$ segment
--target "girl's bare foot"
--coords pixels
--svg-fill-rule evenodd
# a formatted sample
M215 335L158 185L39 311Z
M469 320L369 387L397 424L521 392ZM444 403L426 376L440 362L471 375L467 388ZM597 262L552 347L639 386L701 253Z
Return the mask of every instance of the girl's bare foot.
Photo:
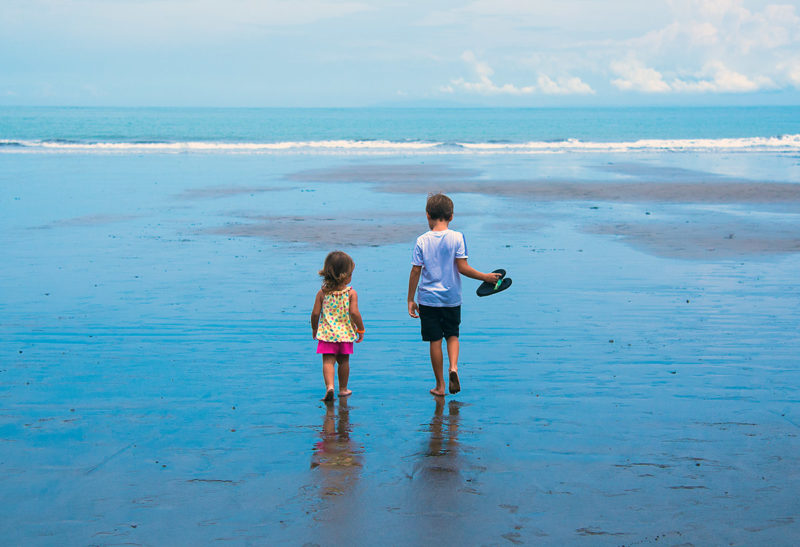
M348 389L349 390L340 390L338 395L340 398L350 396L352 393L352 391Z
M333 401L334 397L334 391L332 388L328 389L324 398L323 397L323 401L328 402L329 402Z
M439 397L445 397L445 394L443 389L440 391L439 391L435 389L431 389L430 392L433 395Z

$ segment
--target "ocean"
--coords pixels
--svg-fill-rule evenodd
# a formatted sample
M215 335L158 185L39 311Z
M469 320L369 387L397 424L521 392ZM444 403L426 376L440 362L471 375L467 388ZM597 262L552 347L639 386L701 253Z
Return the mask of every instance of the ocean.
M93 544L374 544L506 545L795 544L800 536L800 335L800 108L438 109L321 109L13 108L0 108L0 407L0 535L12 545ZM464 278L459 368L462 392L434 399L429 349L406 305L412 243L426 229L426 195L440 190L456 202L451 227L466 234L470 265L483 272L503 267L514 284L502 293L479 299L476 281ZM324 259L334 248L349 252L357 265L352 278L367 331L351 359L350 397L325 405L321 364L308 322Z
M0 148L20 148L26 151L209 152L270 152L309 151L351 153L511 153L557 152L574 150L621 151L649 150L738 151L760 150L786 152L800 151L800 107L648 108L476 109L335 109L329 108L305 109L81 108L0 108Z

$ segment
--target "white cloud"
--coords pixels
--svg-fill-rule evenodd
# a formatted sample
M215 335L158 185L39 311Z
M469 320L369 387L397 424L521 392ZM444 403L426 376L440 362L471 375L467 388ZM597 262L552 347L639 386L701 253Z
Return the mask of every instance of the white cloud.
M558 78L556 82L546 75L540 74L537 80L538 88L543 94L554 95L587 94L594 94L595 92L590 86L577 77Z
M453 92L457 89L472 93L487 94L525 95L533 93L536 87L530 86L518 87L512 84L507 84L497 85L490 79L494 72L492 68L486 62L478 60L472 51L465 51L460 58L471 65L478 78L477 82L469 82L461 78L452 80L450 85L439 88L443 91L448 92Z
M518 87L512 84L495 85L489 78L483 78L477 82L469 82L461 78L451 80L451 84L440 88L442 91L452 93L459 89L466 92L490 95L497 95L501 94L508 95L526 95L534 93L536 87L528 86Z
M800 0L616 0L610 3L587 0L493 0L381 2L362 0L15 0L0 0L0 48L17 52L3 68L4 82L23 96L43 79L51 79L62 88L72 81L93 81L108 100L131 81L151 82L125 95L146 101L181 102L186 94L198 102L219 92L220 100L295 104L301 94L310 101L382 101L390 97L427 98L434 89L446 93L490 97L485 103L522 103L512 98L549 97L544 103L572 102L574 97L599 95L599 103L626 93L674 94L690 103L692 94L751 93L769 89L800 90ZM214 91L234 80L231 92Z
M492 79L494 71L487 62L479 60L472 51L465 51L460 58L469 64L477 76L477 81L467 81L463 78L451 80L450 84L439 88L441 92L453 93L459 90L464 92L491 95L528 95L538 92L550 95L586 94L593 94L594 90L587 84L577 77L562 77L555 80L544 74L540 74L537 79L537 85L531 85L519 86L509 83L498 85Z
M667 0L673 11L673 20L657 29L646 33L637 38L619 42L617 55L630 60L611 62L612 71L618 77L611 82L619 89L655 93L679 92L690 93L705 93L751 92L796 85L794 64L784 62L788 58L792 58L800 48L800 21L794 5L761 3L758 8L753 8L754 1L736 0Z
M800 44L800 16L797 15L795 6L787 4L768 4L760 11L752 11L744 7L742 0L719 0L694 3L695 9L687 14L686 18L675 23L686 28L700 21L702 25L716 30L719 45L733 56L744 55L774 51L784 47Z
M648 93L660 93L667 92L671 90L670 86L663 80L662 74L654 69L646 67L639 61L634 59L630 59L626 61L618 61L611 64L612 71L620 77L611 81L612 84L619 89L625 91L640 91Z
M642 36L628 41L628 45L637 49L645 48L651 51L664 51L675 47L679 43L684 50L693 47L707 47L716 45L720 42L719 30L716 26L708 22L700 22L692 20L687 22L673 22L663 28L649 32Z
M750 77L730 69L721 62L711 62L706 65L695 80L674 79L671 84L674 91L693 92L751 92L775 87L774 82L769 78L762 76Z
M784 64L780 67L788 83L798 89L800 89L800 58Z
M745 54L755 50L772 50L798 41L800 37L800 19L795 12L795 6L784 4L767 4L762 11L755 12L745 8L743 0L716 0L697 3L695 18L705 18L708 24L713 24L719 29L719 33L727 47Z
M772 3L767 0L666 0L670 12L649 20L640 18L633 31L651 28L634 38L618 39L609 31L610 25L596 25L590 40L577 38L574 28L584 26L589 18L602 19L591 2L576 16L577 3L568 1L542 15L541 5L553 5L551 0L535 6L524 0L476 0L444 12L437 12L448 24L472 24L474 29L484 28L505 29L510 37L524 25L532 25L529 35L541 37L540 42L526 41L528 50L517 59L534 59L529 65L537 79L524 85L496 83L494 71L487 63L474 58L464 59L472 64L476 77L454 79L444 89L450 92L458 91L488 94L590 94L595 92L584 80L584 73L600 74L610 65L612 86L620 90L656 94L679 93L746 93L797 85L798 71L796 65L783 62L800 50L800 19L796 5ZM575 20L574 26L565 24L564 14L568 11ZM610 7L605 17L618 16L617 7ZM505 73L511 67L507 62L496 67ZM639 13L659 13L657 8L649 8ZM563 71L571 75L564 77L552 76ZM545 27L553 24L551 33ZM628 12L636 9L626 5Z
M777 87L773 80L764 76L749 77L741 73L735 71L718 61L708 63L691 78L685 78L675 77L667 82L663 74L657 70L645 66L638 60L632 58L625 61L612 62L611 70L620 77L612 80L612 84L619 89L625 91L638 91L648 93L680 92L685 93L734 93L751 92Z

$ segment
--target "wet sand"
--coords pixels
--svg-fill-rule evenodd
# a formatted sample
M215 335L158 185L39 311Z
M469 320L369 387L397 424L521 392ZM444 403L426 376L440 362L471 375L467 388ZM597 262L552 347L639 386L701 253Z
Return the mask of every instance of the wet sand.
M798 212L791 159L776 159L774 182L764 182L724 157L706 171L684 156L666 155L638 165L629 158L442 158L432 168L413 158L154 156L42 156L9 156L0 178L0 239L8 260L0 275L0 494L0 530L8 544L289 544L510 545L794 545L800 535L800 378ZM433 382L425 346L404 305L413 236L425 230L423 200L430 187L452 190L457 209L453 227L467 234L471 264L482 270L504 267L515 281L511 291L479 300L465 279L460 368L462 392L438 402L427 393ZM351 360L350 399L324 405L321 370L307 322L323 257L334 243L351 253L367 334ZM375 174L400 165L382 180L357 175L361 167ZM598 169L612 161L625 168Z
M647 222L611 215L611 222L577 218L584 232L616 236L641 249L662 255L683 258L702 258L713 252L719 258L735 258L740 256L794 253L800 251L800 184L792 182L767 182L722 176L715 173L679 168L626 163L605 165L592 165L590 169L622 175L626 180L592 180L588 181L520 179L503 181L485 178L476 170L423 165L403 166L389 164L302 171L289 176L290 180L324 182L357 181L374 185L376 190L387 193L426 194L432 188L445 193L500 197L537 204L553 202L589 203L591 210L614 209L607 204L646 205ZM514 220L504 230L530 226L530 222ZM709 210L707 206L738 207L739 211ZM761 212L767 214L756 218L743 218L742 211L752 216Z
M402 169L390 164L382 166L353 167L302 172L292 175L290 179L311 182L345 182L356 181L375 184L383 191L391 193L427 194L433 184L440 191L446 193L475 193L483 195L519 198L535 201L600 201L626 203L649 202L658 203L773 204L792 205L796 212L800 206L800 185L789 182L756 181L724 177L714 174L674 168L656 168L626 164L617 167L613 165L596 165L593 169L629 175L631 180L619 181L600 180L590 181L525 179L515 180L487 180L477 177L478 173L463 169L447 170L440 166L429 172L426 166ZM448 176L435 176L444 171Z
M232 214L237 220L215 228L211 228L207 233L240 237L256 237L291 243L302 243L318 247L333 249L343 245L350 246L376 246L395 243L406 243L419 235L419 223L412 220L416 215L410 212L388 215L355 211L350 213L340 213L335 216L326 215L265 216L239 212Z

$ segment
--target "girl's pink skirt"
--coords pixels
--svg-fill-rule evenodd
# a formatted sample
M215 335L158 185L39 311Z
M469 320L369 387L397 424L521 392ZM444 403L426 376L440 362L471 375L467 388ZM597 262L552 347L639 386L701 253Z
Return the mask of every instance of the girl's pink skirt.
M332 354L337 355L344 354L348 355L353 354L353 342L334 342L322 341L318 341L317 354Z

